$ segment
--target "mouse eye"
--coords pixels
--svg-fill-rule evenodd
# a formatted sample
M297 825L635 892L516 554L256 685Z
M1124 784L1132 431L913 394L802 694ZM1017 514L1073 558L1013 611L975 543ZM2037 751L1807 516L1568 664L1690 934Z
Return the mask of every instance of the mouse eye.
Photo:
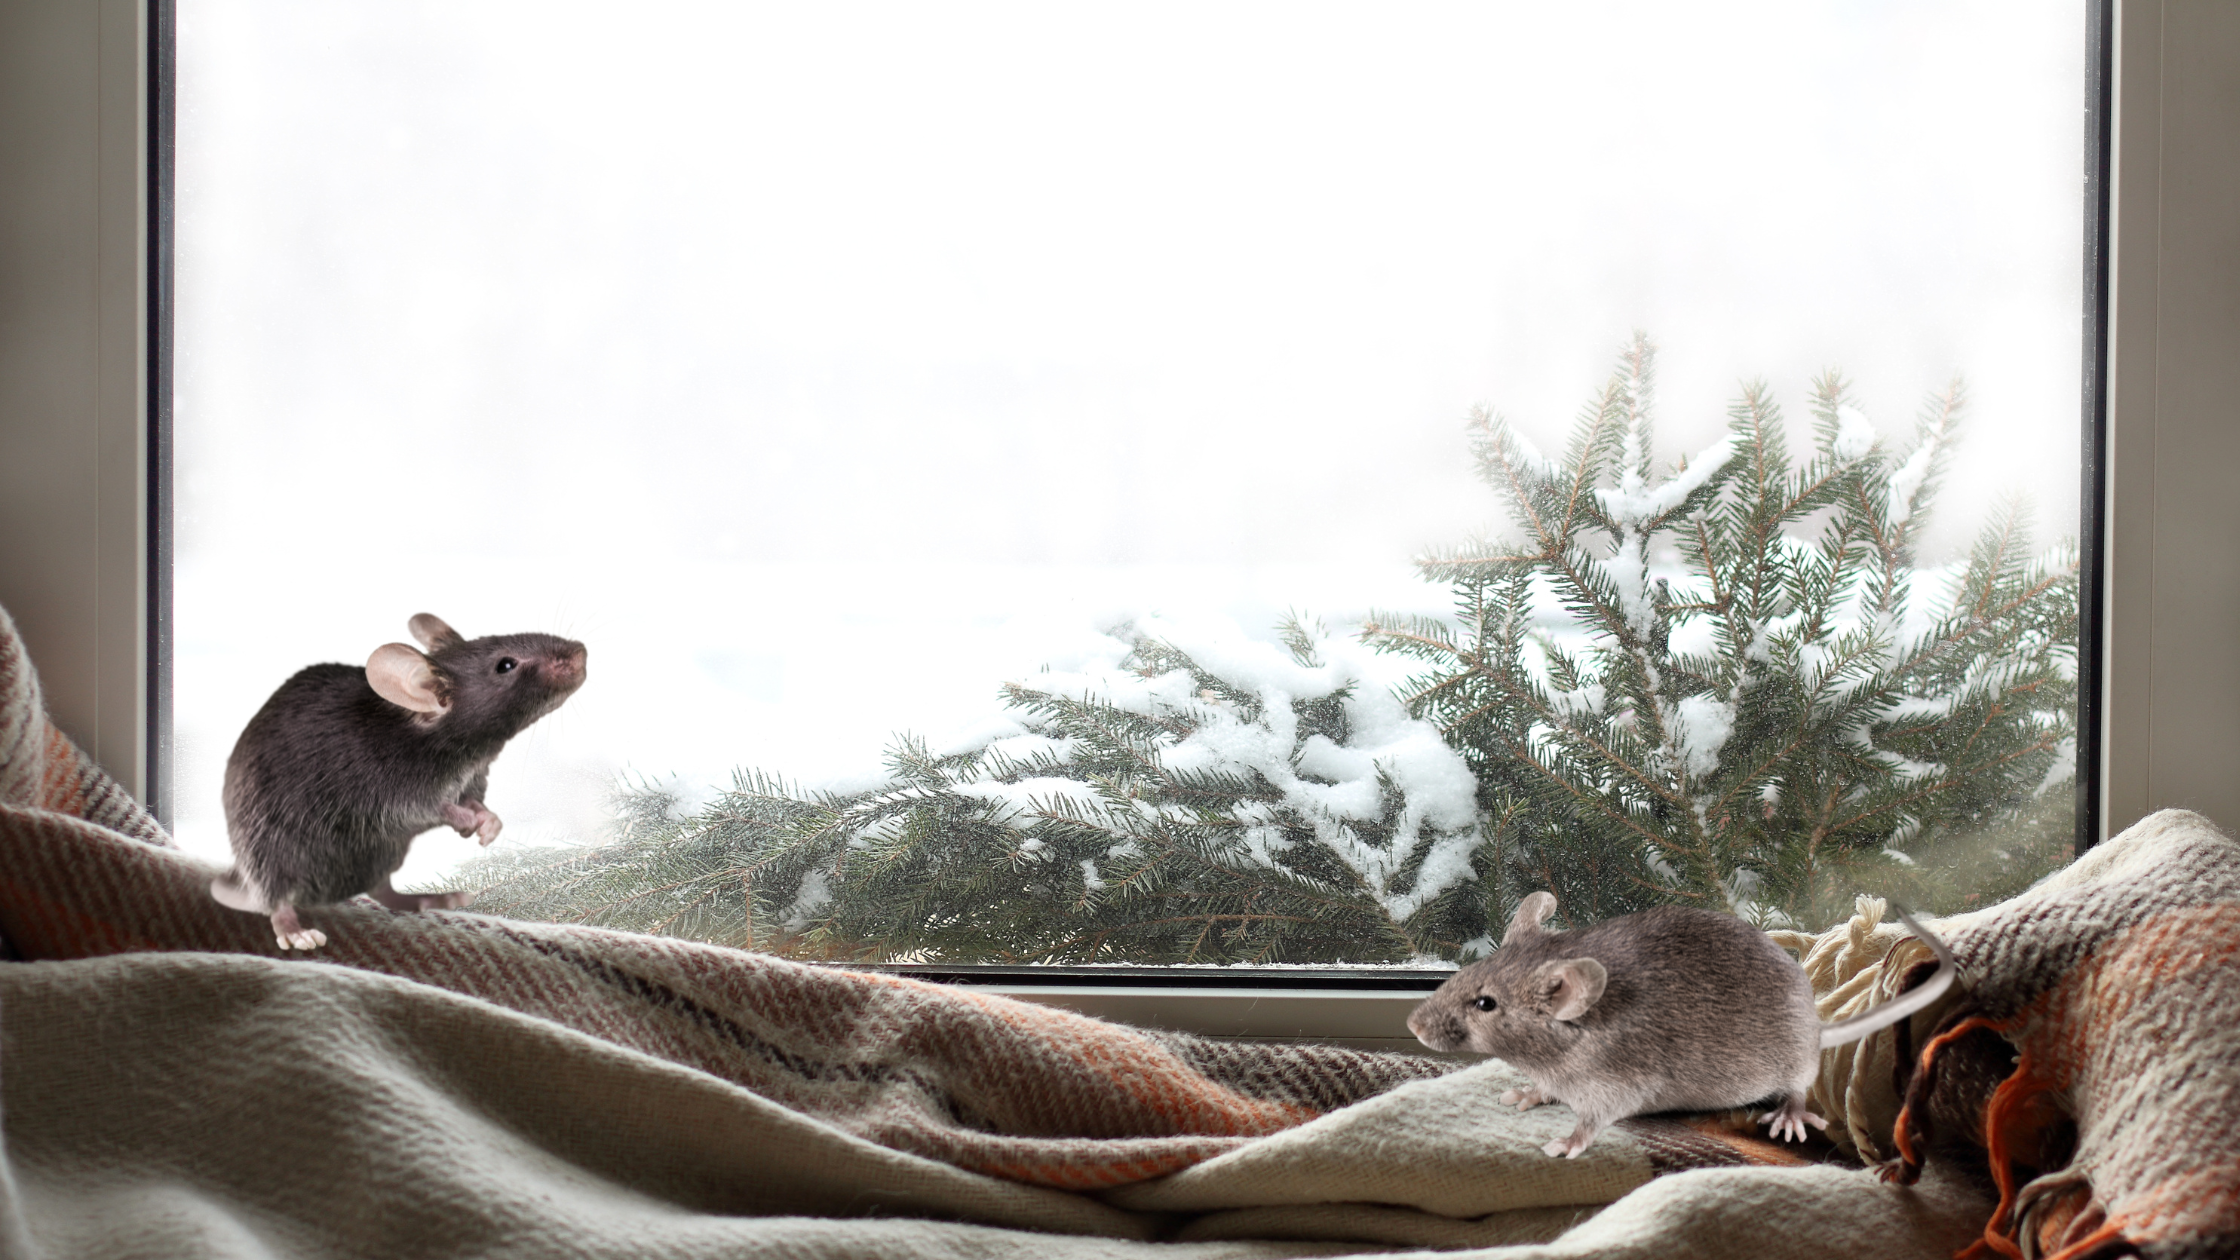
M513 657L503 657L496 663L495 672L502 674L510 672L516 668L518 663Z
M1492 996L1482 995L1475 999L1472 1005L1481 1012L1491 1012L1497 1008L1497 1002Z

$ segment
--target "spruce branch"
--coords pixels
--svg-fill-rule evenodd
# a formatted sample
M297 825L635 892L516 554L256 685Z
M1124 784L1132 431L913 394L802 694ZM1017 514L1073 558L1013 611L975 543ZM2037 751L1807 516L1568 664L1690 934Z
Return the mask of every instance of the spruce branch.
M1889 451L1838 373L1824 373L1809 390L1811 449L1800 465L1789 453L1780 409L1763 382L1746 383L1730 412L1727 438L1659 476L1654 459L1654 350L1638 335L1575 425L1559 466L1490 411L1471 417L1473 456L1521 541L1483 541L1419 561L1425 577L1454 583L1457 615L1443 627L1379 617L1363 628L1366 640L1424 666L1401 690L1412 711L1438 724L1480 777L1481 801L1501 803L1510 885L1533 875L1567 902L1583 893L1618 911L1669 899L1734 907L1753 916L1816 920L1864 871L1924 883L1906 854L2005 827L2040 826L2042 796L2074 738L2075 555L2069 545L2034 554L2020 502L1997 507L1957 579L1921 570L1914 549L1958 435L1966 394L1957 382L1929 398L1903 450Z

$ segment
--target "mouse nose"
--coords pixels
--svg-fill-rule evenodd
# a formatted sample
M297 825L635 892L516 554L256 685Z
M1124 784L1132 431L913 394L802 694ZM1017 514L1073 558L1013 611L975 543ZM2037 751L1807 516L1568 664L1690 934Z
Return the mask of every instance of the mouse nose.
M578 685L586 675L587 649L579 644L574 646L572 651L555 656L550 662L548 667L554 683L564 685Z

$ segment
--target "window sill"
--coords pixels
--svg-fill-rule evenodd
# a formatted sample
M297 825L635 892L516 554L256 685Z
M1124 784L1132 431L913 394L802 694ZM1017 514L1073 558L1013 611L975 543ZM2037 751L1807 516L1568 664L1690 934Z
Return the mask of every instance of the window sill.
M1182 987L1148 984L1033 984L1002 982L961 982L964 987L1140 1027L1240 1040L1309 1040L1359 1048L1430 1053L1406 1029L1406 1018L1429 991L1356 988Z

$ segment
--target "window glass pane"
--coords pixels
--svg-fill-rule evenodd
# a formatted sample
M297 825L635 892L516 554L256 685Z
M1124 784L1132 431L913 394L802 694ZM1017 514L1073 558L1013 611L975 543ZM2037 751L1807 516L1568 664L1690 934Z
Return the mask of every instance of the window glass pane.
M589 682L505 748L486 794L505 831L489 850L444 828L417 841L399 885L489 888L481 905L828 956L927 960L1394 964L1481 952L1522 894L1546 886L1581 920L1674 898L1817 928L1872 890L1949 912L2014 889L2068 855L2073 776L2084 19L2080 3L1606 3L1559 5L428 4L187 0L179 12L177 702L181 841L224 861L223 775L236 735L282 680L311 661L360 663L425 610L472 634L550 630L589 645Z

